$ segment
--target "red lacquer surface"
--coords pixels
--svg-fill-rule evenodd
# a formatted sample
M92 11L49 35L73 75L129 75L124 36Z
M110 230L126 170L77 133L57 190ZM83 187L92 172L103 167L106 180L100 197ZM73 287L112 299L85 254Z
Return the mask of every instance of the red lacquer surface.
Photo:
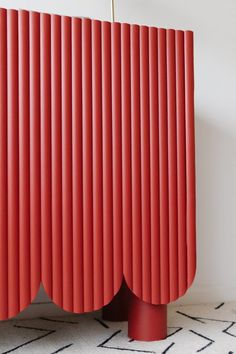
M5 319L15 315L29 304L35 296L41 282L54 302L68 311L82 312L95 310L110 302L119 289L124 275L128 286L140 299L153 304L165 304L182 296L193 281L196 266L195 243L195 179L193 77L193 34L189 31L168 30L151 27L114 23L21 11L0 9L0 263L0 318Z

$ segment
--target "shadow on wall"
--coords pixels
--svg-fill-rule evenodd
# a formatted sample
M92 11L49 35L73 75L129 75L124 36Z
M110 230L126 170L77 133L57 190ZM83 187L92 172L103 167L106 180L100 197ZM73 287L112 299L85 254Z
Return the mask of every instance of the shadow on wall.
M196 119L196 162L197 172L196 176L197 180L197 243L198 257L196 278L193 286L182 300L182 303L189 303L223 301L231 301L236 299L236 258L235 254L236 248L236 131L229 132L223 127L217 126L215 122L198 115Z

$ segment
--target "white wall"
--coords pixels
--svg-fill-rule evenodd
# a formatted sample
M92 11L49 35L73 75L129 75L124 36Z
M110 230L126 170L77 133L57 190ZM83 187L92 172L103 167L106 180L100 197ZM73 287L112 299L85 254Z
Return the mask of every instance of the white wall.
M197 163L197 205L198 269L194 285L180 302L207 302L236 300L236 4L235 0L220 1L214 0L115 0L115 16L117 21L151 25L168 28L191 29L195 31L195 75L196 139ZM110 20L110 0L68 0L64 1L52 0L0 0L0 7L32 9L40 11ZM44 295L39 298L45 300Z

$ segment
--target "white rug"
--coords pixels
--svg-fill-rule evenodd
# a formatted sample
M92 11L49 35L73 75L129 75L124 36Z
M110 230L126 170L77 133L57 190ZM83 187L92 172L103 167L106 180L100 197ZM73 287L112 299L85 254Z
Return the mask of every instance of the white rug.
M17 319L9 321L0 322L0 354L12 353L21 354L21 353L40 354L64 353L97 354L101 353L114 354L125 353L188 354L196 353L209 354L217 353L222 354L236 354L236 303L227 303L227 304L185 306L178 307L169 306L168 315L168 339L158 342L139 342L130 340L127 336L127 323L114 323L101 321L101 317L100 312L82 315L72 315L60 317L46 317L35 319L21 320Z

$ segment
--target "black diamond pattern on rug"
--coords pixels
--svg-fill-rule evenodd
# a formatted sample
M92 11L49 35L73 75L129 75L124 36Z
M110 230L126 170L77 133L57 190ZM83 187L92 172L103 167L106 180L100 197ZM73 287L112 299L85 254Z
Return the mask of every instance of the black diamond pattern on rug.
M66 353L94 354L105 353L109 354L122 353L142 353L165 354L191 354L195 353L212 354L236 354L236 303L219 303L221 304L209 305L183 306L179 307L169 306L168 323L168 335L165 340L157 342L140 342L127 337L127 323L123 322L115 323L102 320L100 312L90 313L92 314L77 315L67 314L62 317L55 317L45 316L35 319L30 319L22 320L16 319L0 323L0 354L14 353L19 354L45 354Z

